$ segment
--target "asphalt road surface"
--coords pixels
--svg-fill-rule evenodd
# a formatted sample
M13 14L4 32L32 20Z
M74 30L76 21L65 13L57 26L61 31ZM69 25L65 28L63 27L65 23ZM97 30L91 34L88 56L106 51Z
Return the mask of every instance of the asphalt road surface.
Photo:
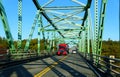
M56 56L58 55L51 57L40 60L38 60L31 62L19 65L7 68L8 69L0 70L0 77L97 77L96 75L89 67L84 61L78 54L70 54L66 56Z

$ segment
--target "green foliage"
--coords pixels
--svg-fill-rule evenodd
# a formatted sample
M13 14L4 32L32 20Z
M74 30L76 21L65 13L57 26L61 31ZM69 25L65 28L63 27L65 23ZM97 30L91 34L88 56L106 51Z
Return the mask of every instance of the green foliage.
M115 41L109 40L107 41L103 41L102 48L102 55L106 56L113 55L117 58L120 58L120 42L119 41Z
M114 55L116 58L120 58L120 41L113 41L109 39L107 40L109 41L103 41L102 44L102 50L101 54L104 56ZM42 51L48 49L52 50L52 49L56 50L57 48L57 44L56 46L57 41L55 41L55 46L54 47L50 46L50 42L47 41L51 41L51 42L54 40L45 40L41 39L40 42L40 50ZM0 49L8 49L9 48L7 40L4 38L0 37ZM35 38L37 39L33 39L31 40L29 49L34 50L36 50L37 52L38 46L38 41L37 40L39 39ZM25 48L26 40L25 38L23 41L22 39L22 44L21 49L24 49ZM17 41L14 41L14 44L17 50ZM47 46L45 48L45 44L49 46ZM53 44L52 42L51 44Z
M0 49L8 49L9 45L8 47L8 43L6 39L1 37L0 38Z

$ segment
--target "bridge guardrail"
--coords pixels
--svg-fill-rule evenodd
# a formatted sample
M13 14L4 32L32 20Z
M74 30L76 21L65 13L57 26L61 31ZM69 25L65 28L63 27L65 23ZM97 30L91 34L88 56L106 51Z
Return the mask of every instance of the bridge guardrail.
M0 62L2 62L8 59L8 50L6 49L0 49Z
M44 56L43 57L51 55L51 54L44 53L47 51L42 52L39 54L36 53L38 52L34 50L30 50L26 51L22 50L22 49L18 51L19 50L12 50L11 49L12 53L10 53L10 50L4 49L0 49L0 64L4 64L4 63L12 61L25 59L34 57L38 57L42 56L40 57Z
M11 53L6 49L2 50L4 49L0 50L1 51L0 54L0 70L4 69L5 68L6 68L20 64L29 62L40 59L46 58L52 56L54 56L54 54L50 55L52 54L47 54L43 52L44 53L38 54L37 55L37 51L33 50L26 51L22 50L16 51L18 50L12 50L12 53Z
M80 55L82 55L89 63L100 71L104 73L106 76L107 77L120 77L120 59L116 58L112 59L114 58L105 57L107 56L102 56L94 54L86 53L81 52Z

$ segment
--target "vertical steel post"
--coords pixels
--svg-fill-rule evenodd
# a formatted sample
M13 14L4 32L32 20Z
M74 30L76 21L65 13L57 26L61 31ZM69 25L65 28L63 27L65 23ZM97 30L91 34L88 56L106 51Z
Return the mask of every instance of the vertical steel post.
M85 31L83 31L82 34L82 45L83 43L82 48L82 52L86 53L85 52Z
M98 0L94 0L94 11L95 15L94 13L94 20L95 18L94 23L94 53L97 54L98 54Z
M18 0L18 50L21 49L22 37L22 0Z
M3 1L0 1L0 18L1 18L4 29L6 36L9 46L10 50L16 50L15 49L15 48L12 35L10 31L9 24L8 23L7 16L5 12L5 10L1 2ZM10 52L12 53L13 51Z
M90 36L90 41L91 49L90 47L91 51L89 51L93 53L94 49L94 44L93 40L94 42L93 37L92 26L92 22L91 18L90 9L88 9L88 13L89 11L88 15L89 21L89 26L90 24L89 28L90 32L89 30L90 34L89 32Z
M54 38L53 43L53 47L54 47L53 51L55 51L55 31L53 31L53 36Z
M51 35L52 39L52 46L51 44L52 50L51 50L52 52L54 50L53 46L54 42L54 32L52 32L52 37Z
M50 45L49 43L50 47L50 53L52 50L53 45L52 47L53 44L53 39L50 39ZM52 37L52 32L50 36Z
M79 48L80 53L81 51L81 36L79 39L79 46L78 44Z
M32 28L30 32L29 37L27 40L24 50L27 51L29 48L30 42L32 38L35 28L37 21L39 17L40 11L38 10L33 23Z
M94 54L98 54L98 0L95 0L94 3L94 20L95 18L94 23ZM98 57L94 57L97 58L95 60L97 65L98 61Z
M51 51L50 44L49 33L48 31L47 35L46 44L46 48L48 49L45 49L49 52L48 53Z
M85 22L85 32L84 30L85 34L85 56L87 59L88 49L88 16Z
M101 54L102 44L102 39L104 26L104 21L106 9L106 6L107 0L102 0L100 12L100 16L99 27L99 38L98 36L99 40L98 49L98 54L102 55Z
M44 43L44 51L45 51L47 47L46 42L45 33L44 32L46 31L42 30L42 34ZM41 28L43 28L42 16L41 19Z
M89 47L90 52L89 50L90 58L91 62L93 62L93 50L94 50L93 46L94 48L93 44L94 46L93 40L93 36L92 27L92 23L91 16L90 9L88 9L88 18L89 30L89 34L90 40L89 38L90 43L89 41L90 45L89 44L90 49Z
M47 32L46 36L47 34L47 42L46 40L47 47L47 51L50 51L49 44L49 32Z
M82 51L82 38L81 36L80 43L81 43L80 47L80 51Z
M89 17L88 15L87 22L88 20L87 25L87 52L90 53L90 35L89 34L90 32L89 27L90 29Z
M38 19L38 49L37 54L40 55L40 31L42 22L40 21L42 21L41 16L42 16L41 13Z

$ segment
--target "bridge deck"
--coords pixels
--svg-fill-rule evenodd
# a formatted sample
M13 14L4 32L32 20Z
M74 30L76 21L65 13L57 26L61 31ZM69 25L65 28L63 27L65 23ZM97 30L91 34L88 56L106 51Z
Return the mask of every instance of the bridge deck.
M31 62L19 65L5 69L0 71L0 77L98 77L95 74L84 61L78 54L70 54L66 56L55 56L40 60L38 60Z

